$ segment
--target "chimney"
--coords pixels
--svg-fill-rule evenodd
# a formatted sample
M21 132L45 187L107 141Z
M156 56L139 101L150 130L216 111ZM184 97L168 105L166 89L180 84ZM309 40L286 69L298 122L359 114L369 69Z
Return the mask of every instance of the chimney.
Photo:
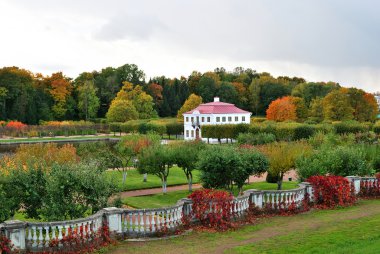
M219 102L219 100L220 102L219 97L214 97L214 102Z

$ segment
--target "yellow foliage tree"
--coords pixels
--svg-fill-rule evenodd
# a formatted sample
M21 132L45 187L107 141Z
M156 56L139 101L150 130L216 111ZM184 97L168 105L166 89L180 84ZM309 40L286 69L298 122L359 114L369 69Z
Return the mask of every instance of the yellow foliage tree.
M201 104L202 102L202 97L198 96L194 94L191 94L188 98L184 103L182 107L181 107L177 113L177 117L179 120L183 120L183 118L182 114L195 108Z

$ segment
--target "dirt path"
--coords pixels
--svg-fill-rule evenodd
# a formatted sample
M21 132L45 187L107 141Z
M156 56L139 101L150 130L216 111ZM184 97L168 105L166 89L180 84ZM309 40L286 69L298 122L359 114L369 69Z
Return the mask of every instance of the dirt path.
M322 212L322 214L318 211L314 211L294 216L286 217L278 217L263 219L256 227L247 226L231 232L209 234L205 233L195 232L191 233L190 235L171 240L164 240L149 242L129 243L123 243L114 250L109 252L111 254L134 253L176 254L187 253L229 253L232 248L239 246L244 246L249 244L256 243L275 237L284 236L291 234L303 234L306 232L315 231L322 229L330 228L343 223L348 220L354 220L378 215L380 210L380 202L365 202L360 204L355 207L342 210Z

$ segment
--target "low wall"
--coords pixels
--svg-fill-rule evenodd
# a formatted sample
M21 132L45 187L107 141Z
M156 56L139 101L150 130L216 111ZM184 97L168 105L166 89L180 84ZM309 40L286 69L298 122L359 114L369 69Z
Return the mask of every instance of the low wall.
M15 247L21 250L27 250L31 251L42 250L48 246L51 239L61 240L69 232L77 232L84 236L89 236L98 230L103 225L107 225L111 233L126 238L152 237L161 232L173 231L182 226L182 217L192 215L192 200L185 198L178 201L175 206L153 209L125 209L112 207L103 209L97 213L86 218L74 220L55 222L39 222L7 221L0 225L0 229L11 240ZM235 218L240 218L244 216L251 206L261 208L270 206L274 208L278 207L280 204L285 208L292 204L300 207L306 194L312 199L313 195L313 187L308 183L304 182L299 184L299 188L290 190L271 191L249 190L245 191L241 196L234 198L231 212ZM379 179L373 178L346 177L354 184L356 194L359 194L361 186L369 186L363 182L379 183ZM85 237L86 241L91 241L92 237ZM212 203L209 209L213 209Z

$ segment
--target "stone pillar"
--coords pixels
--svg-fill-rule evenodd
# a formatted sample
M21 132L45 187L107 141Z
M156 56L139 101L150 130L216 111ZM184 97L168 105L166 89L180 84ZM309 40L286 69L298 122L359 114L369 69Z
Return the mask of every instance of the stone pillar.
M360 191L360 185L361 181L360 177L356 176L348 176L345 178L349 180L349 182L353 183L355 190L355 194L357 195Z
M184 198L180 199L177 203L177 205L182 204L183 204L183 216L187 216L191 215L192 209L192 200L188 198Z
M122 226L122 217L123 209L118 208L114 207L109 207L111 208L105 208L101 211L103 211L106 218L109 229L110 232L113 233L119 234L123 233Z
M10 221L6 221L3 223L3 227L5 231L5 235L12 241L12 243L16 249L21 250L25 250L26 248L26 238L25 240L26 232L26 223L18 220L8 220Z
M306 192L309 196L309 201L312 202L313 202L314 199L313 188L311 184L307 182L304 182L300 183L300 186L305 186L306 190Z
M252 189L250 190L244 191L243 195L249 195L249 199L250 203L255 205L256 207L261 208L263 207L263 192L258 190Z

